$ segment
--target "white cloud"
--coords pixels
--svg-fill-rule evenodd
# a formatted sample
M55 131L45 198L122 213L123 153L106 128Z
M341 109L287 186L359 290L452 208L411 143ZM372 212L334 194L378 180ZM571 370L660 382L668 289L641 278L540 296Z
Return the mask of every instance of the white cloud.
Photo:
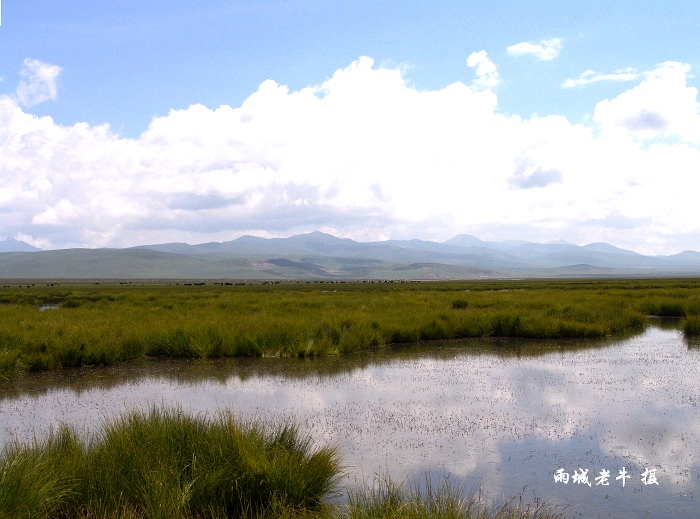
M633 81L645 76L649 73L647 72L638 72L632 68L619 69L613 73L603 74L605 73L598 73L592 70L585 71L578 79L568 79L562 83L562 87L567 88L571 88L575 87L603 81L623 82Z
M545 61L549 61L559 56L560 51L562 47L562 41L559 37L546 40L541 40L538 45L528 42L523 42L507 47L508 54L515 56L531 55L540 60Z
M488 239L520 238L541 241L563 238L578 243L605 241L653 254L697 248L700 233L695 200L700 189L700 160L697 91L686 85L687 65L664 63L641 83L613 99L599 102L591 126L574 125L561 116L523 118L498 112L495 92L457 82L438 90L417 91L405 79L400 69L376 68L370 58L360 58L322 84L297 91L267 80L240 107L222 106L214 110L198 104L156 118L138 139L121 138L105 126L59 126L51 118L28 115L13 98L0 97L0 236L20 236L43 247L126 245L172 241L200 242L231 239L245 233L276 236L321 229L357 239L406 238L446 239L463 231ZM469 56L481 79L493 78L497 72L484 52Z
M498 86L501 81L495 64L489 59L485 50L469 54L467 61L467 65L475 70L477 77L471 85L478 90L492 89Z
M700 144L700 122L696 89L687 86L686 79L690 69L688 65L675 62L667 62L658 66L655 70L645 73L646 78L637 86L623 93L612 100L601 101L596 107L593 119L607 130L615 130L630 134L639 139L652 139L662 136L676 136L688 141Z
M75 208L71 202L66 199L61 199L54 207L50 207L40 213L35 215L32 219L32 224L47 225L59 225L74 214L75 214Z
M28 58L24 60L23 68L20 73L21 79L16 90L16 99L22 105L28 107L34 106L48 100L55 100L57 96L57 79L62 70L61 67L42 62L36 59L30 59Z

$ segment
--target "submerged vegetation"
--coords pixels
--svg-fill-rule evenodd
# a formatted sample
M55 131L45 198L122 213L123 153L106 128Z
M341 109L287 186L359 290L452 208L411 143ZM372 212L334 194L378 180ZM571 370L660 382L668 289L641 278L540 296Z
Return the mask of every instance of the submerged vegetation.
M264 284L199 283L174 285L135 284L42 286L26 284L0 288L0 378L8 378L24 372L87 365L105 365L141 357L308 356L349 353L391 344L476 337L586 338L641 331L650 315L682 318L686 334L700 334L700 280L671 279L663 280L508 281L343 283L339 282Z
M189 416L178 409L153 408L147 413L132 412L105 424L100 432L89 438L81 438L72 430L64 426L44 440L10 446L0 456L0 516L7 519L34 518L172 519L240 517L261 518L346 518L350 519L391 518L432 518L437 519L558 517L548 507L505 504L500 508L485 506L480 499L464 499L446 484L437 489L407 491L387 481L370 490L349 491L349 503L344 507L330 504L328 498L337 493L342 472L338 452L332 447L315 448L310 437L303 436L291 423L272 428L253 423L238 424L229 413L213 419Z

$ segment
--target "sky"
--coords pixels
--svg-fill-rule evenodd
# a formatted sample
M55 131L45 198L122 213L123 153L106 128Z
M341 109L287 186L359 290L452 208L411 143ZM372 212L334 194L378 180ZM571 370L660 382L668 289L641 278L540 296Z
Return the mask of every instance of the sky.
M606 242L650 255L700 249L700 120L696 74L700 69L700 3L696 1L453 1L213 0L206 2L130 0L3 0L0 33L0 238L15 238L45 249L76 247L122 247L175 241L193 243L231 240L245 234L276 238L317 230L362 241L417 238L441 242L463 232L487 240Z

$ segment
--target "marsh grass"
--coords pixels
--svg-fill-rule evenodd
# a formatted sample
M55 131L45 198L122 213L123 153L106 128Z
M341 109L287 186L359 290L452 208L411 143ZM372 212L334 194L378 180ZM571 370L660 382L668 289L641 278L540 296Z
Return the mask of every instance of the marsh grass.
M700 335L700 316L695 315L687 317L684 323L683 328L685 335Z
M315 448L310 437L300 434L295 426L288 424L271 427L250 422L240 423L224 412L213 419L189 416L177 409L152 408L148 413L132 412L105 424L101 431L91 438L82 439L69 429L63 426L44 441L26 445L15 444L7 449L0 460L0 518L144 517L158 519L236 517L310 516L324 513L328 507L324 501L336 491L341 469L338 453L333 447Z
M612 281L517 281L406 283L335 283L331 283L230 286L119 285L13 288L0 290L0 378L10 378L23 372L89 365L106 365L146 356L155 357L306 356L349 353L391 344L475 337L575 338L599 337L642 331L648 315L681 316L687 333L696 333L700 304L700 280L616 280ZM50 304L59 308L42 312L37 309Z
M517 498L513 498L501 505L490 503L480 495L465 495L461 486L455 486L446 478L435 488L428 474L423 485L416 484L412 486L398 485L387 477L375 482L374 486L349 493L348 519L551 519L564 517L564 512L546 504L538 503L528 504Z

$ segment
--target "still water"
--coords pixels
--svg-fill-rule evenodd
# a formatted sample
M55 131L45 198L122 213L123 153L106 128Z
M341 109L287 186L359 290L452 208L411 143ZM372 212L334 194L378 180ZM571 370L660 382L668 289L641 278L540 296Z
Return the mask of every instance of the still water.
M699 517L700 509L700 349L675 329L656 326L633 338L602 342L482 340L449 343L362 355L309 360L287 359L261 359L202 361L144 361L117 367L71 370L55 374L42 374L0 385L0 443L40 437L61 421L89 433L107 418L128 409L145 408L155 403L177 404L190 411L212 414L226 407L241 417L267 420L292 419L321 442L338 444L346 465L347 485L370 483L380 474L400 481L445 477L498 503L517 494L567 506L569 517ZM558 470L569 475L568 483L554 481ZM585 469L590 485L579 477ZM610 473L608 480L598 479L606 471ZM618 480L622 469L628 477Z

